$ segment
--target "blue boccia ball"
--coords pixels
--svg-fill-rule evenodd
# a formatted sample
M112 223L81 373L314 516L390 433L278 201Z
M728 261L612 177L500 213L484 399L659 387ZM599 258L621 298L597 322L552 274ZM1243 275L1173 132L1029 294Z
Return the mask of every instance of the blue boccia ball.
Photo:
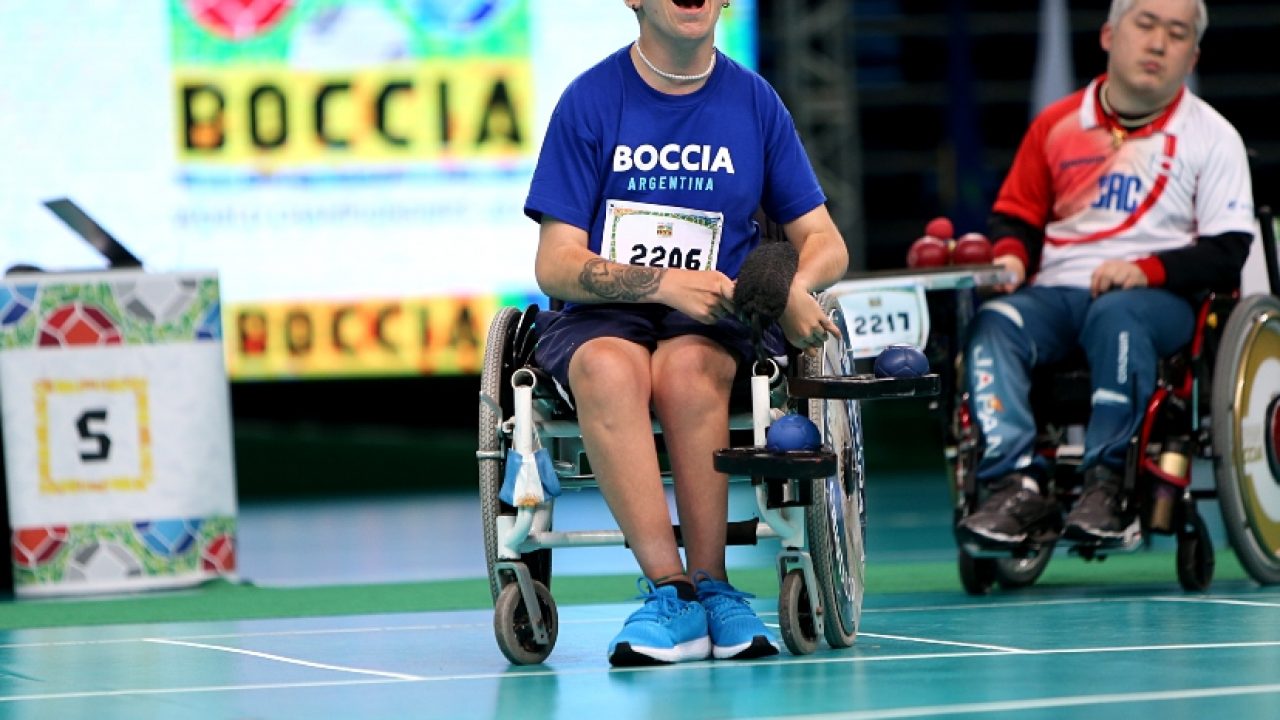
M821 435L815 424L803 415L789 414L780 418L769 426L766 433L766 449L773 451L815 450L821 446Z
M921 351L910 345L901 344L888 346L878 355L874 365L874 373L877 378L893 378L921 377L929 372L929 364L927 359Z

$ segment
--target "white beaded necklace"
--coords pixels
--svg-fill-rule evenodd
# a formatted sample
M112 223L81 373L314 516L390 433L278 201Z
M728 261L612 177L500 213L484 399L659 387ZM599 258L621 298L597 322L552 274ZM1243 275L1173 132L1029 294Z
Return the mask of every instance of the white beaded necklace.
M684 75L666 72L656 67L645 55L637 42L634 45L641 60L649 69L657 75L667 80L678 83L687 83L699 81L708 77L712 72L715 66L716 56L714 51L709 65L706 70L701 73L694 75Z

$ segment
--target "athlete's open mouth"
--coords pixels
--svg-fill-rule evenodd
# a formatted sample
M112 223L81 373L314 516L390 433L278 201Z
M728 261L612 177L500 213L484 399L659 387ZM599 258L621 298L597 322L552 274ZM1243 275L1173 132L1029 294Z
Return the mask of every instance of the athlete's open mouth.
M702 8L705 4L706 0L672 0L677 6L685 8Z

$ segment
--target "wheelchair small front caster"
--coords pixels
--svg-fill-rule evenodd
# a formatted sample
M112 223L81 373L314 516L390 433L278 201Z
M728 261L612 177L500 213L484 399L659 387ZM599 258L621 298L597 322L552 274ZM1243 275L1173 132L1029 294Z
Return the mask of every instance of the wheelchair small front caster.
M813 605L805 587L803 570L794 569L787 572L782 582L778 602L779 624L781 636L789 651L794 655L805 655L814 653L818 644L818 635L814 617Z
M554 648L558 633L558 612L555 602L546 586L535 579L532 583L536 595L546 634L545 644L539 642L517 582L513 582L504 586L495 602L494 615L494 632L499 648L511 663L518 665L540 664L547 658Z
M1053 553L1054 543L1050 542L1043 545L1037 545L1020 556L996 559L995 580L1004 590L1010 590L1028 587L1034 584L1043 573Z
M1212 582L1215 566L1215 560L1212 542L1204 520L1197 512L1191 510L1182 530L1177 535L1177 575L1181 587L1188 592L1202 592L1207 590Z
M962 548L958 550L958 571L962 585L968 594L978 596L985 595L989 593L996 580L996 560L992 558L975 556Z

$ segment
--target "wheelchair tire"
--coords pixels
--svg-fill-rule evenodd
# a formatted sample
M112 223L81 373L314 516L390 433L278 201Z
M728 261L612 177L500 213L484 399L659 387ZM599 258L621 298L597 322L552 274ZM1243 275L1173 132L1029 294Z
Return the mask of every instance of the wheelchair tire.
M1052 556L1053 546L1043 547L1035 556L1022 558L1014 557L995 559L994 579L1003 589L1017 589L1031 586L1038 580L1045 570Z
M518 584L513 582L503 588L495 602L494 617L495 638L501 651L511 663L518 665L541 664L553 650L558 636L558 610L549 590L540 582L535 580L533 584L540 611L547 626L548 642L544 645L536 643L529 621L529 614L520 592Z
M1240 562L1253 579L1262 584L1280 584L1280 300L1271 295L1252 295L1242 300L1230 314L1219 343L1211 387L1211 423L1216 485L1227 536Z
M809 549L821 595L820 601L824 610L824 635L831 648L848 648L854 643L860 619L865 583L865 457L863 447L860 408L857 402L837 399L809 400L809 416L822 433L823 440L838 457L836 475L813 480L813 501L805 515ZM848 335L841 308L832 296L820 296L819 301L840 330L843 337L830 337L819 355L802 355L804 376L852 375L853 371L844 340Z
M1215 566L1215 559L1213 545L1206 525L1203 519L1198 513L1192 512L1183 531L1178 533L1176 554L1177 574L1181 587L1188 592L1203 592L1209 589L1212 582Z
M513 340L522 315L516 308L506 307L499 310L492 321L488 331L481 375L481 397L491 399L498 407L482 400L479 409L478 450L483 454L494 456L479 460L479 486L485 554L492 600L496 602L506 582L494 568L498 559L496 517L506 510L498 497L505 474L505 456L510 444L499 429L503 421L514 413L510 378L515 369L513 359ZM540 550L521 555L533 578L551 587L551 550Z
M793 569L786 573L781 584L778 601L779 627L784 644L793 655L808 655L816 651L818 640L810 598L805 588L803 570Z
M989 594L996 580L996 558L975 557L961 547L957 554L957 569L963 587L968 594L976 596L981 596Z

